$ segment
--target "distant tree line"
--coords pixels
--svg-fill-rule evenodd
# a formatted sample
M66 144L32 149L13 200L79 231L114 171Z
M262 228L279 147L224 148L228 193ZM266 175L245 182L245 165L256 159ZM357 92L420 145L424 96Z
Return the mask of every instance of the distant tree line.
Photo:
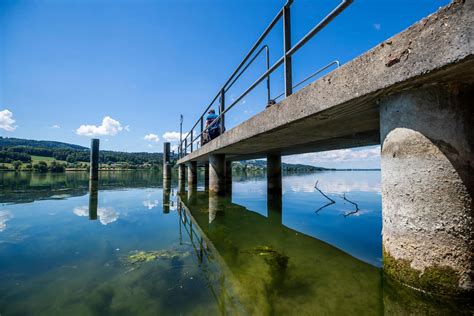
M31 155L35 156L50 157L56 160L65 161L69 163L85 162L89 160L90 153L89 150L80 150L64 148L48 148L25 146L15 146L11 147L0 147L0 163L10 163L14 161L31 162ZM150 165L162 163L162 153L151 153L143 152L133 153L109 151L100 151L99 158L99 162L103 164L114 164L119 163L138 166L139 165L148 164Z

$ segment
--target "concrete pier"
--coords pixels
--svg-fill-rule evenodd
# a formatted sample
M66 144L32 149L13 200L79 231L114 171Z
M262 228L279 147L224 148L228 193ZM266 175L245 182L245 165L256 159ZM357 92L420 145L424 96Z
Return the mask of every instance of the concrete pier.
M99 139L92 139L91 141L90 162L90 180L98 180L99 176Z
M225 187L226 195L227 195L231 196L232 192L232 161L226 161L225 164Z
M185 164L179 164L178 167L178 191L182 194L185 190L186 172L185 171Z
M225 180L225 155L219 154L209 155L209 170L210 168L209 177L209 187L210 195L214 194L221 195L225 195L225 189L226 185Z
M474 47L472 42L474 1L453 0L450 4L411 26L404 31L384 41L365 53L222 134L218 138L182 157L178 163L210 161L210 189L216 191L225 190L225 166L224 159L234 161L268 157L268 194L281 194L281 156L382 144L382 187L384 264L386 273L405 284L430 292L452 295L472 294L473 285L473 204L473 117Z
M267 154L267 191L269 196L272 195L272 196L277 195L277 196L282 194L282 185L281 162L281 156L279 155Z
M427 86L397 93L383 99L380 104L380 123L382 146L382 192L384 267L388 275L410 286L430 292L449 295L473 293L473 218L474 116L472 103L474 99L474 85L453 82Z
M171 180L171 173L170 154L170 143L168 142L164 142L163 145L163 177L164 181L169 180Z
M197 163L196 161L192 161L187 164L188 168L188 190L191 190L191 188L196 188L197 186Z

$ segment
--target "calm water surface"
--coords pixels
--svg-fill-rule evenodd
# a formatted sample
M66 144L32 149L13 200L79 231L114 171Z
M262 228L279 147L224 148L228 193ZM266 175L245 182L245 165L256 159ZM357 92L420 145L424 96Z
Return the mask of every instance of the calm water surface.
M380 172L330 172L284 176L283 199L267 198L265 177L235 176L231 198L212 198L201 188L178 193L175 183L163 187L160 174L149 172L119 172L102 173L98 185L90 187L86 173L47 174L1 173L0 214L0 315L218 315L222 314L281 315L358 315L451 314L455 306L435 301L385 280L381 272L381 213Z

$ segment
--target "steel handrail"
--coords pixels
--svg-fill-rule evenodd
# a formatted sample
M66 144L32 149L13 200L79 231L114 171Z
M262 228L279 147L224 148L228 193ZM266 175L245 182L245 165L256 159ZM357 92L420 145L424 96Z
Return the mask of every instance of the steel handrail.
M245 71L255 60L261 53L265 48L266 52L266 63L267 71L269 68L269 49L268 45L263 45L260 49L234 79L232 82L227 82L228 86L222 91L227 92L240 77ZM187 144L185 148L192 146L192 144L202 136L201 135L220 120L216 119L209 125L204 129L193 139ZM190 132L185 136L185 139L189 137L194 129L201 120L212 105L217 99L221 92L214 98L214 99L209 106L208 106L203 114L193 127L192 127ZM267 101L271 100L270 99L270 78L268 75L267 80ZM224 112L220 114L218 118L222 117L222 115L228 111L224 111Z
M208 128L215 124L217 124L221 116L231 109L235 104L236 104L257 85L261 82L264 78L265 77L270 75L270 73L267 74L268 71L263 75L249 88L238 98L220 115L200 134L192 141L196 141L201 135L202 134L208 130ZM339 68L339 61L334 61L320 69L314 73L307 77L296 85L292 87L295 88L299 86L303 83L332 66L332 65L337 64ZM283 59L282 59L280 64L278 64L279 61L272 66L272 68L276 68L283 63ZM286 93L283 93L278 96L274 98L275 100L279 98L285 94ZM186 148L190 146L189 143L186 147Z
M334 9L327 15L312 29L299 41L292 47L287 50L280 59L278 59L269 69L267 61L267 71L261 76L243 93L229 106L221 112L215 120L204 129L194 139L192 134L194 129L199 123L203 121L203 117L213 104L226 90L227 85L232 81L232 86L236 81L249 66L248 64L240 74L240 70L278 21L281 17L285 18L285 14L289 14L289 8L294 0L288 0L286 4L279 11L272 21L255 43L242 61L234 71L227 81L219 91L219 92L187 134L184 139L187 144L187 139L191 134L191 139L190 143L185 145L184 150L187 151L187 147L191 146L198 139L212 126L223 120L225 114L266 78L282 64L285 63L285 72L287 67L286 63L290 57L294 54L338 15L354 1L352 0L344 0ZM295 86L295 88L331 66L334 62L306 78ZM181 141L179 146L181 155L183 152L183 141ZM284 33L289 33L289 28L288 31L289 25L284 27ZM237 73L239 73L238 78L233 80ZM290 80L291 78L291 61L290 63ZM259 49L260 54L263 48ZM255 60L255 56L251 62ZM277 98L281 97L280 94Z

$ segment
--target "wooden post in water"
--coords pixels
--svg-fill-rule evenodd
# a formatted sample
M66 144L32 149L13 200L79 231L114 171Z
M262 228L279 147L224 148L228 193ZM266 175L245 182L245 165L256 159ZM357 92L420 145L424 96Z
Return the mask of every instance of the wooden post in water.
M164 142L163 155L163 180L164 182L172 180L171 179L171 174L170 155L170 143L168 142Z
M94 180L92 181L98 180L99 174L99 139L92 139L91 142L90 163L90 180Z
M98 181L96 180L90 180L89 183L89 219L92 220L97 220L98 200Z

